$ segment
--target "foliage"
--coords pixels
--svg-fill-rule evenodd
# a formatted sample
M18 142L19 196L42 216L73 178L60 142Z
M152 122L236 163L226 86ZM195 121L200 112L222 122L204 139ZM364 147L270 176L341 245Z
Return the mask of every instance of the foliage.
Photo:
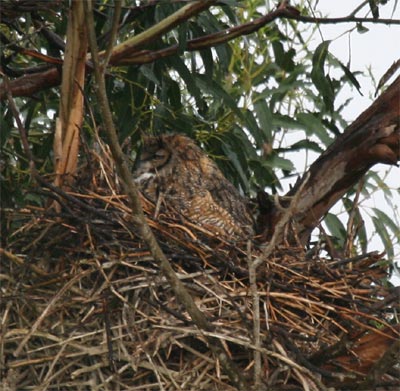
M315 37L315 28L280 18L249 35L239 37L229 42L197 51L186 50L189 43L197 38L243 24L261 17L273 5L272 1L251 0L245 4L237 1L224 1L193 18L184 22L144 48L155 52L177 44L178 53L149 63L110 67L107 87L121 144L133 160L142 134L172 132L182 132L196 139L215 160L228 178L247 195L254 197L261 188L275 193L283 189L282 184L285 179L297 177L302 171L295 162L293 152L320 154L347 125L341 113L350 102L337 102L336 97L345 86L350 85L358 89L357 73L350 70L329 52L330 41L323 41L312 51L310 43ZM25 50L34 50L55 59L62 58L63 47L48 35L55 34L63 38L66 32L68 2L57 2L60 7L56 9L51 7L3 15L1 27L2 41L2 67L10 75L17 76L49 65ZM1 138L2 166L1 179L3 207L12 207L43 203L43 199L32 193L29 169L11 113L3 101L2 106ZM58 88L42 91L33 97L16 99L28 136L40 172L44 175L53 173L52 146L59 95ZM182 6L180 1L136 2L128 1L123 9L118 44L142 32L164 19ZM391 259L395 255L393 245L400 242L399 223L379 209L371 210L373 222ZM94 97L92 79L90 75L85 91L86 113L82 142L86 148L94 148L96 141L94 134L102 132L95 127L100 121ZM114 6L109 1L97 1L95 21L100 50L107 47ZM346 213L356 215L355 241L357 250L366 251L368 239L363 222L363 212L354 200L355 189L344 201ZM338 218L329 214L325 223L341 248L345 245L348 230ZM393 194L372 172L366 180L362 196L382 188L389 202ZM315 3L305 2L299 7L303 15L312 14Z

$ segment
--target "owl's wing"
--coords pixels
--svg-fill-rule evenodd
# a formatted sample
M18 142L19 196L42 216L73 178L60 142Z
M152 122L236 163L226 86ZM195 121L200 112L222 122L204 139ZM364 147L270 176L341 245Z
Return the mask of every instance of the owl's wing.
M202 168L204 173L203 184L215 202L219 205L231 215L236 224L250 234L252 233L254 224L252 216L248 208L247 207L245 198L241 196L238 190L223 175L215 163L209 160L202 162Z
M204 190L194 195L190 198L186 200L184 208L181 209L181 213L194 223L197 224L218 236L221 236L230 240L239 238L243 238L247 236L247 232L243 229L226 209L217 203L209 191Z

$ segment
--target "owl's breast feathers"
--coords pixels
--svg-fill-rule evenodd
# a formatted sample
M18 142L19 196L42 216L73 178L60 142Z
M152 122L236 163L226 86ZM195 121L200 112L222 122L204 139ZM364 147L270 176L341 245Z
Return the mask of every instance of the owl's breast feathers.
M193 223L201 226L210 232L228 239L243 239L253 235L253 219L246 206L245 200L238 191L225 177L213 161L189 138L185 136L175 134L156 137L147 137L144 141L143 150L136 165L134 173L136 182L144 195L155 204L161 193L165 203L180 213Z

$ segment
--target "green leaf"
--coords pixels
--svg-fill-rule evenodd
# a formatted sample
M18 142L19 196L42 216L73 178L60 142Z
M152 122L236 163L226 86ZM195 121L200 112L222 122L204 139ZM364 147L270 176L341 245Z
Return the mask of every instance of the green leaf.
M356 237L358 240L360 245L363 252L367 251L368 244L368 240L367 235L365 223L360 212L358 205L355 205L353 201L349 198L345 197L342 200L348 214L353 213L354 215L354 229L356 229Z
M369 29L365 27L362 23L357 23L357 31L361 34L367 33L369 30Z
M258 188L264 188L268 186L274 189L281 189L280 183L275 173L274 169L262 164L262 159L257 159L255 160L250 160L249 165L251 169L254 173L254 177L251 178L253 183L254 182Z
M140 71L144 76L155 84L160 86L160 82L156 76L153 70L151 65L141 65L139 69Z
M245 116L246 121L245 121L247 129L254 138L256 142L257 146L261 146L265 141L267 137L266 136L264 132L264 129L260 128L256 120L254 112L249 109L245 111L243 115Z
M311 73L311 78L315 86L320 93L324 101L326 106L329 111L333 111L334 94L334 90L330 78L325 73L325 62L327 58L329 45L331 41L323 41L317 48L314 53L312 60L313 67Z
M276 64L284 70L288 72L294 71L293 70L295 66L293 59L296 53L294 49L292 48L285 52L284 48L281 42L282 41L280 41L276 40L272 41L272 46L274 51Z
M360 94L360 95L364 95L361 92L361 86L356 78L354 73L350 71L350 69L341 62L342 61L337 60L340 67L341 67L347 78L356 88Z
M167 83L168 87L166 89L168 96L167 95L168 101L168 102L171 106L172 109L176 111L180 110L182 107L181 96L180 87L178 83L176 81L169 79Z
M272 114L267 104L264 100L258 100L254 105L255 110L260 124L260 128L261 128L265 138L264 141L269 141L267 142L272 143Z
M320 119L315 114L309 113L297 113L296 118L302 126L308 136L313 134L317 136L322 142L326 146L330 145L333 141L327 132L324 125Z
M245 121L245 119L242 113L237 106L236 101L224 90L222 86L213 80L206 79L203 75L196 75L195 80L197 86L205 93L213 96L217 100L222 100L225 104L228 107L241 119Z
M205 75L207 78L211 78L213 74L214 66L214 61L213 61L211 49L202 49L204 50L200 50L199 53L203 61L204 66L205 70Z
M262 160L261 159L261 164L266 167L285 170L290 172L290 171L294 170L294 167L293 162L287 159L281 157L275 154L271 154L266 158Z
M179 53L183 53L187 46L188 32L188 22L186 21L184 22L178 26L178 37Z
M240 178L240 181L244 187L244 191L248 192L249 187L247 178L240 163L237 153L235 151L228 143L222 142L222 149L233 165Z
M336 215L331 213L327 213L324 219L324 222L332 235L337 239L338 239L341 247L343 247L346 241L347 235L346 230L343 224L340 220Z
M331 42L330 40L326 40L328 41L324 41L320 44L318 46L315 51L312 59L313 69L313 70L316 69L323 70L328 53L328 49Z
M314 151L320 153L324 150L315 142L307 139L305 139L297 142L293 144L288 148L284 149L287 151L294 151L301 150L305 149Z
M374 216L373 215L372 219L374 226L379 237L380 237L385 248L386 253L389 259L393 259L394 258L394 254L393 245L386 227L382 221L378 218Z
M185 83L190 94L195 98L198 109L201 111L205 109L205 102L201 94L201 92L197 84L193 75L179 56L174 56L169 59L171 64L176 70L179 74L182 79Z
M293 129L298 130L299 128L299 124L296 120L291 117L287 115L283 115L278 113L274 113L272 120L273 120L272 125L274 127L281 127L287 129Z
M236 7L243 7L243 3L242 5L241 2L236 0L220 0L220 3L231 6L231 7L235 6Z
M385 212L376 208L371 208L374 212L377 219L386 227L390 229L393 234L396 238L399 243L400 241L400 228L395 221L388 216Z

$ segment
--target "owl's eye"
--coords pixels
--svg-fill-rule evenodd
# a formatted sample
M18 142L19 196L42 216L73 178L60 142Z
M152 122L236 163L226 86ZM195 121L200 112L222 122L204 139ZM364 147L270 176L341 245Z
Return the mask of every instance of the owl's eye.
M165 158L167 155L167 151L163 150L158 150L160 151L157 151L154 155L156 158L161 159Z

